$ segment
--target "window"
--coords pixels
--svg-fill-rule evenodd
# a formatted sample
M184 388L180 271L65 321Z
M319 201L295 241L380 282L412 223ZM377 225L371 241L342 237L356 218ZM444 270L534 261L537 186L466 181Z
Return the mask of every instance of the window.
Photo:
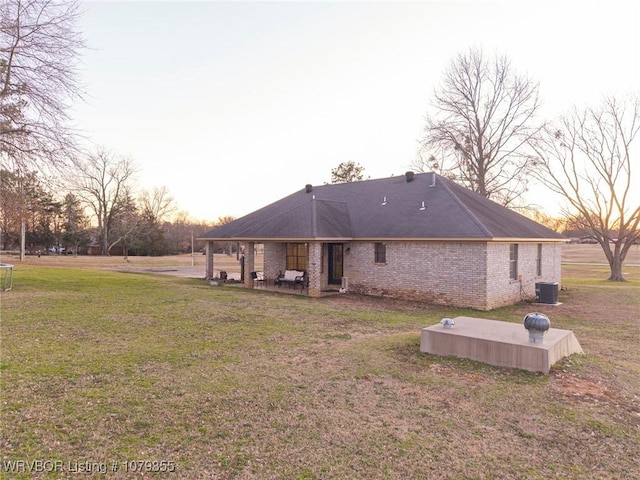
M509 252L510 252L510 278L514 280L518 280L518 244L511 244Z
M375 248L374 259L375 263L386 263L386 245L382 243L375 243Z
M307 272L308 250L308 245L305 243L287 243L286 262L286 270L298 270Z
M537 247L536 268L536 274L538 277L542 276L542 244L538 244Z

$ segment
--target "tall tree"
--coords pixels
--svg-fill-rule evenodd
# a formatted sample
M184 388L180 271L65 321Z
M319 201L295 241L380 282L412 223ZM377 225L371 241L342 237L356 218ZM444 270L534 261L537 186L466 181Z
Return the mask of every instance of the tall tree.
M633 166L638 167L638 159L632 161L633 143L640 129L640 98L636 96L620 102L614 98L606 98L600 107L574 111L560 120L559 124L548 128L545 139L534 144L541 167L539 179L553 191L566 199L570 207L564 213L572 219L573 224L589 232L602 247L610 267L610 281L624 281L622 265L630 248L640 237L640 208L632 190Z
M51 241L47 236L50 231L51 226L49 222L52 218L50 214L55 210L52 194L48 193L36 172L31 172L24 174L17 170L13 172L2 169L0 173L0 213L2 218L3 242L7 247L12 248L17 245L20 250L20 260L23 261L26 251L26 245L29 244L31 252L37 247L49 247L43 243Z
M21 224L24 218L25 203L22 191L23 180L18 173L4 169L0 169L0 243L0 250L6 250L18 247L20 243Z
M169 246L165 236L165 232L163 228L163 219L167 217L176 210L176 206L173 197L170 196L166 186L152 188L152 191L147 190L143 190L139 197L140 215L140 222L137 234L137 238L139 246L137 253L152 255L159 255L167 253Z
M73 149L75 134L68 125L68 103L81 97L81 90L77 81L76 67L79 53L85 43L76 27L79 14L77 0L3 0L0 4L0 161L7 166L17 169L36 168L64 163Z
M532 162L527 142L540 132L541 126L535 123L535 117L540 105L538 97L538 84L515 72L507 58L503 56L487 59L481 50L471 49L465 54L459 54L451 63L445 74L442 86L434 92L433 115L427 117L422 147L425 153L422 157L425 164L419 170L431 168L448 177L452 177L472 190L505 206L511 206L521 199L526 190L526 177Z
M38 246L45 250L48 249L55 253L62 253L62 216L61 203L57 201L51 193L42 189L37 200L37 209L33 210L34 221L31 229L32 239L32 246Z
M67 250L70 246L75 256L78 253L80 246L86 246L89 240L89 236L88 232L89 222L84 213L80 199L72 193L67 193L62 202L63 232L62 240Z
M119 157L103 149L99 149L96 153L77 165L74 172L74 177L70 179L76 194L96 218L98 225L102 255L108 255L110 248L113 244L110 238L111 228L115 226L120 214L130 213L130 189L135 172L134 164L130 159Z
M363 180L364 176L364 167L357 163L352 161L340 163L337 167L331 170L331 184L340 183L346 183Z
M118 202L118 206L110 220L108 232L109 234L106 250L109 253L114 246L121 245L124 257L127 259L129 249L131 245L136 245L140 240L142 217L138 209L131 189L129 185L125 185L123 194Z
M193 230L194 223L187 211L178 211L174 217L173 222L164 225L164 231L170 253L185 253L191 250L191 233Z
M151 191L145 190L142 192L139 198L142 214L159 224L168 216L175 212L177 207L173 197L169 193L169 189L165 186L153 188Z

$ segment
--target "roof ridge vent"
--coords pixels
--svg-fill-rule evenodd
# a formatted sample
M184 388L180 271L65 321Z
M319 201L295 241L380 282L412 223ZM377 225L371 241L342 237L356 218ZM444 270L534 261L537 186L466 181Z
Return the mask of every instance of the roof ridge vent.
M409 183L413 181L414 179L414 172L412 171L408 171L406 172L405 173L405 178L407 183Z

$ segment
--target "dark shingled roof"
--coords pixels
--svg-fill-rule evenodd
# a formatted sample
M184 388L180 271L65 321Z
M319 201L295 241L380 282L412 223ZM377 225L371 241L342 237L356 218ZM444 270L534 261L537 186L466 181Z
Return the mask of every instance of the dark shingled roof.
M432 173L413 174L411 182L407 176L402 176L348 183L314 186L309 192L305 188L230 223L216 228L204 235L203 239L270 240L357 239L444 239L470 240L529 239L563 241L565 237L523 216L477 194L445 178Z

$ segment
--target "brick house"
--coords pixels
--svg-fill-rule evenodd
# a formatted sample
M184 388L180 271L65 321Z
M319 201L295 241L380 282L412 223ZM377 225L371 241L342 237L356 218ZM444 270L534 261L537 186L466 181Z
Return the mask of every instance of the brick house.
M216 228L203 236L207 246L206 277L212 279L214 270L213 242L223 240L245 243L245 271L254 271L254 248L257 243L264 246L264 278L272 279L285 270L301 270L305 272L306 294L319 297L324 291L346 288L350 292L423 300L436 304L488 310L534 297L536 282L561 282L561 246L567 240L562 235L434 173L415 174L408 172L403 176L347 183L307 187L230 223ZM253 280L246 275L245 284L252 288Z

